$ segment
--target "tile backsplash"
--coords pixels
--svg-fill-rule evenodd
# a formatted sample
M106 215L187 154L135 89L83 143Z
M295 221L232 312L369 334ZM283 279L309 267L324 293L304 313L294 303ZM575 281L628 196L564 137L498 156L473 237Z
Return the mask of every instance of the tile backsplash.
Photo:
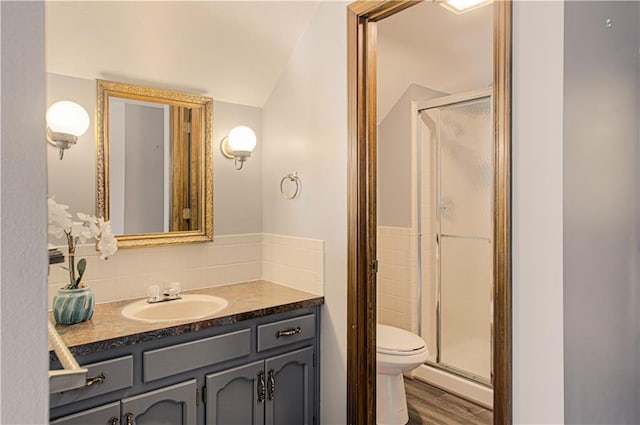
M319 240L256 233L234 235L216 236L214 243L131 249L122 249L106 261L100 260L100 253L96 251L93 244L78 247L76 255L87 259L87 267L83 282L94 290L97 304L146 296L147 286L156 285L162 287L174 281L181 282L183 290L222 285L261 279L268 280L317 294L323 294L323 242ZM52 265L49 271L49 307L57 290L68 281L68 272L59 265Z
M324 274L324 244L322 240L302 238L271 234L263 234L263 279L316 294L323 294Z

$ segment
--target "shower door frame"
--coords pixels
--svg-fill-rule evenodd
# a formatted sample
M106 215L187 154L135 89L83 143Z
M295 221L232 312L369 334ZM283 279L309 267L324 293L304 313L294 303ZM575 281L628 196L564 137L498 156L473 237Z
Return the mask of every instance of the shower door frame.
M377 269L376 234L377 229L376 202L377 181L376 176L377 147L376 108L377 22L421 2L408 0L382 1L360 0L347 6L348 138L348 250L347 297L347 423L355 425L376 423L376 279ZM493 62L494 90L493 94L494 108L493 122L495 143L494 204L494 308L493 369L494 425L512 424L512 359L511 274L511 99L512 7L511 0L494 1L494 58Z
M421 250L424 233L422 225L422 206L423 202L421 194L422 190L423 154L421 144L421 133L419 127L419 116L421 112L432 109L442 108L489 99L491 103L493 120L493 87L481 89L445 96L429 100L411 101L411 160L412 174L411 224L412 232L419 235L418 242L419 262L422 263ZM440 266L439 261L436 266L436 346L437 358L435 362L428 360L425 364L472 381L478 384L491 387L491 378L487 379L475 375L469 372L444 363L440 363L442 344L441 338L442 334L441 311L442 307L441 296L441 281ZM421 271L418 275L418 328L420 336L424 338L422 325L423 289L422 275ZM440 196L441 179L440 174L440 149L439 145L436 149L438 167L436 181L436 189L438 200ZM491 193L492 201L492 216L495 204L494 200L495 194ZM492 320L490 334L493 341L494 325ZM440 257L440 241L437 245L437 257ZM494 294L494 285L492 280L491 285L492 296ZM491 365L489 374L493 375L493 363ZM490 358L493 359L493 344L491 348ZM441 242L441 233L438 229L439 238Z

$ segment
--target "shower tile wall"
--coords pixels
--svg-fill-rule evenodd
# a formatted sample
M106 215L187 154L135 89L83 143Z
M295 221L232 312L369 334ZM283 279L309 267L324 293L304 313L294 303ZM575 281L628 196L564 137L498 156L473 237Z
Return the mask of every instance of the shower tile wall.
M410 228L378 226L378 250L379 270L377 282L378 294L378 322L382 324L399 327L415 333L418 333L418 303L419 299L418 292L417 236Z

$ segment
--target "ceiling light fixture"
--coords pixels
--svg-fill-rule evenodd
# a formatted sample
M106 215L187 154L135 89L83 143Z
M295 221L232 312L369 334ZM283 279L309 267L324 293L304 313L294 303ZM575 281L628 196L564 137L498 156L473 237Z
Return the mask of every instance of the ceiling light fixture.
M456 14L461 14L481 7L491 3L493 0L447 0L445 1L439 2L440 5L450 11Z

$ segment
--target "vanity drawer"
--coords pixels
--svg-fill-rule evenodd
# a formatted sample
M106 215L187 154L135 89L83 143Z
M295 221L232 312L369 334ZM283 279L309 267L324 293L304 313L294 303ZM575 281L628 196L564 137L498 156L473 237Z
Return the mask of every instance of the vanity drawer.
M51 408L82 400L133 386L133 356L126 356L97 363L82 365L88 369L87 378L87 386L80 388L58 393L51 394L50 399Z
M238 331L190 342L144 352L143 357L143 380L148 382L183 372L248 355L251 351L251 329L246 329Z
M257 350L258 352L281 346L295 342L315 337L315 314L308 315L257 326Z
M50 422L50 425L76 425L99 424L119 423L120 413L120 402L115 402L109 404L60 418Z

